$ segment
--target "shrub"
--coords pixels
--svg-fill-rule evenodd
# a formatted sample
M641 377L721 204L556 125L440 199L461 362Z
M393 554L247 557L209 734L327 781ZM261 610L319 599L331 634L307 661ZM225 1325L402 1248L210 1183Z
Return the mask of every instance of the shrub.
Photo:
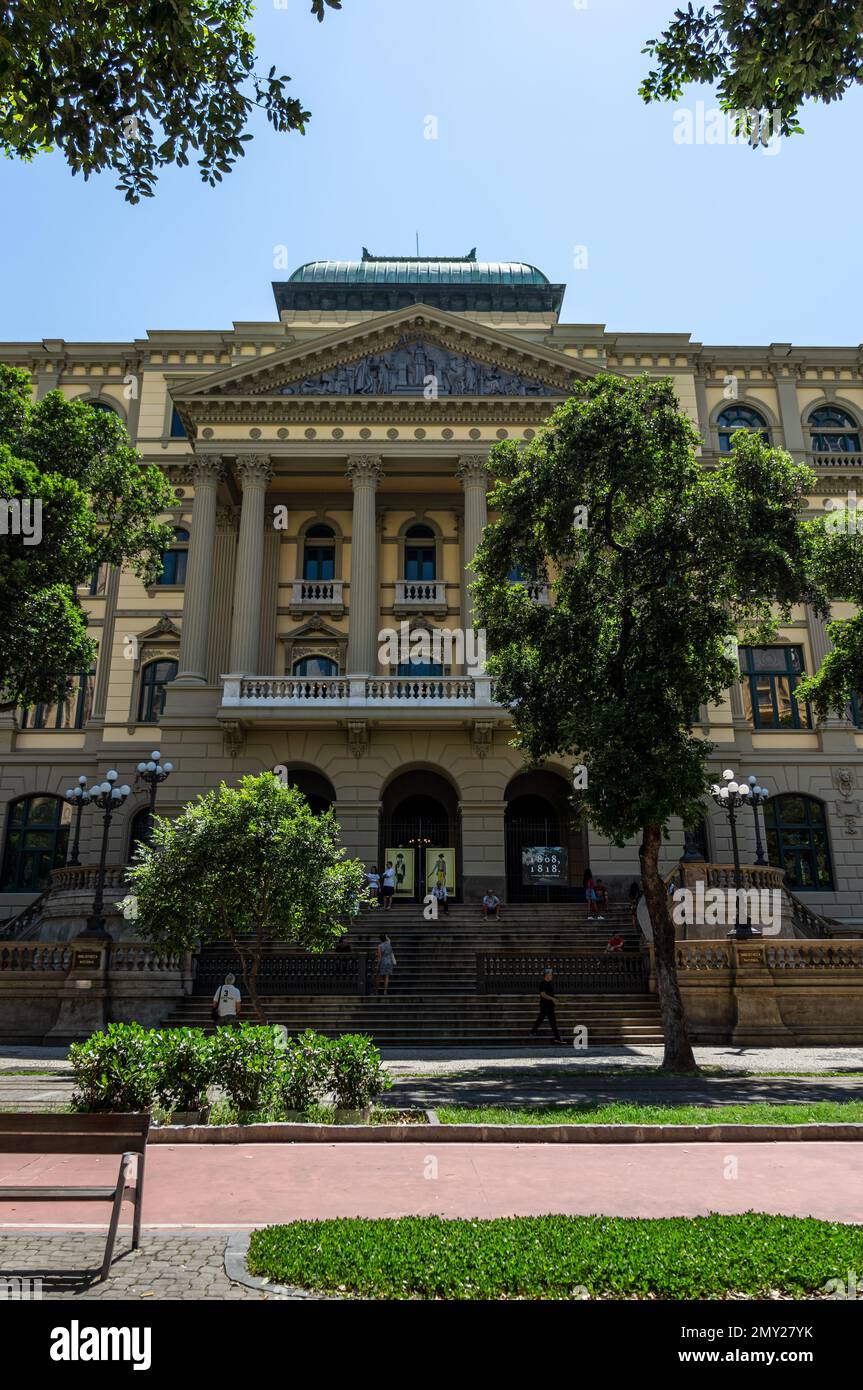
M69 1060L75 1084L72 1099L73 1111L88 1111L136 1112L150 1109L156 1096L158 1081L155 1039L159 1036L135 1023L126 1024L112 1023L106 1031L96 1033L82 1043L72 1044L69 1049Z
M320 1100L328 1090L332 1065L333 1044L331 1040L311 1030L307 1030L281 1051L276 1077L275 1090L286 1110L306 1113L312 1104Z
M272 1099L281 1056L284 1049L278 1048L276 1031L269 1027L243 1024L238 1028L219 1028L212 1043L213 1080L222 1087L239 1111L259 1111L266 1108Z
M392 1082L381 1061L379 1052L369 1036L357 1034L346 1034L331 1042L330 1083L336 1109L361 1109L369 1105L378 1094L391 1088Z
M170 1111L193 1111L202 1109L206 1103L208 1086L213 1079L213 1042L200 1029L174 1028L153 1033L158 1099Z

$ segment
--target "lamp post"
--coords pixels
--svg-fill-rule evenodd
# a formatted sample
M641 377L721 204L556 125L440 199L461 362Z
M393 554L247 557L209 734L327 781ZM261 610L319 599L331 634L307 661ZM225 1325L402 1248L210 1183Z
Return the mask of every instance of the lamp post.
M759 816L759 808L768 800L769 790L759 785L757 779L753 774L746 779L750 789L748 800L753 810L755 826L756 854L756 866L767 866L767 861L763 847L760 833Z
M714 784L711 788L712 799L728 817L732 846L736 895L734 899L741 909L743 920L738 919L735 926L726 935L739 939L747 939L758 935L749 924L747 916L745 898L741 900L742 880L736 828L737 812L749 802L752 793L748 782L736 782L732 769L726 769L723 773L724 785Z
M66 801L75 808L76 817L75 822L74 837L70 857L67 862L67 867L80 867L80 834L82 810L85 805L89 805L92 798L91 793L87 786L87 778L84 774L78 777L78 786L68 789L65 794Z
M138 778L149 786L149 813L147 831L147 841L151 840L155 813L157 789L167 778L173 770L173 764L169 761L160 763L161 755L160 750L154 750L149 761L139 763L137 768Z
M101 850L96 883L96 890L92 913L82 937L101 939L106 936L103 908L104 882L110 824L113 813L123 805L131 790L127 783L117 788L118 773L114 770L107 772L106 781L93 787L90 792L90 801L103 812L103 828Z

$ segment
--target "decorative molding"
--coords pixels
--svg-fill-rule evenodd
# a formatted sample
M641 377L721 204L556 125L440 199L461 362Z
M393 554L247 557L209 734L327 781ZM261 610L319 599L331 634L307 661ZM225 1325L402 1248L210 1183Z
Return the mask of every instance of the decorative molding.
M245 730L239 721L223 721L222 726L224 754L232 758L238 756L244 751L246 742L246 734Z
M471 735L473 752L481 759L485 758L489 753L493 753L493 740L494 726L491 721L481 720L474 720Z
M248 488L266 488L273 478L273 470L268 455L251 455L238 458L235 464L235 473L244 492Z
M487 455L474 453L460 455L458 461L455 472L462 484L463 488L476 487L486 490L488 482Z
M366 720L347 720L346 725L348 750L356 759L368 754L370 743L368 724Z
M358 454L350 457L345 476L350 479L354 490L363 487L367 487L376 490L383 475L382 460L380 455Z

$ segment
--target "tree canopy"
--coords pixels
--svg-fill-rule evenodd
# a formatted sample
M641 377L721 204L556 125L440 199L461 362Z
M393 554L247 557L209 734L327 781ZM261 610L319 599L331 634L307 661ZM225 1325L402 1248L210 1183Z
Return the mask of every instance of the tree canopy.
M800 681L796 692L799 699L812 702L818 721L822 721L846 708L853 695L859 699L863 690L863 519L856 505L835 508L825 516L813 518L807 526L809 562L813 576L823 591L834 600L853 604L857 611L848 618L833 618L827 622L827 633L832 645L818 670Z
M587 785L574 793L574 805L617 846L639 835L643 885L653 925L668 1065L692 1066L674 973L674 930L658 868L658 852L673 816L692 826L703 816L710 742L696 731L701 706L720 701L739 674L729 636L742 630L754 639L767 640L781 614L804 597L824 612L824 596L809 576L800 510L813 473L751 432L735 433L733 450L716 470L704 471L695 451L700 438L678 404L672 381L600 375L580 386L526 446L508 440L493 447L488 466L497 479L488 501L497 518L488 526L474 565L478 624L486 629L490 671L498 677L497 695L512 711L519 746L536 764L553 755L570 754L586 769ZM549 608L532 602L526 587L506 579L515 565L525 574L541 574L551 565L555 600Z
M343 931L343 919L353 915L365 877L364 867L338 847L339 826L332 813L314 814L302 793L270 772L242 777L238 788L224 784L197 798L174 820L156 818L151 843L141 845L128 877L135 902L134 917L139 935L154 944L175 949L195 949L198 943L231 941L241 961L244 983L258 1013L256 983L261 954L267 941L279 940L313 952L333 946Z
M102 563L127 565L146 583L153 583L161 571L163 553L173 534L157 517L175 503L175 494L159 468L142 466L119 417L53 391L34 405L28 373L0 364L0 504L4 529L0 533L0 689L4 702L20 705L64 699L71 674L89 667L97 653L77 591ZM14 509L28 509L31 535L25 534Z
M781 135L801 132L798 111L807 98L827 103L840 99L851 86L863 80L863 2L856 0L721 0L711 5L678 9L660 38L650 40L644 50L655 64L639 88L645 102L679 99L687 82L716 83L721 107L727 111L770 111L777 114Z
M28 161L41 152L58 148L75 174L89 175L109 169L119 176L117 187L132 204L152 195L158 169L170 164L185 166L196 156L202 179L213 186L229 173L252 136L244 131L252 111L259 107L276 131L303 131L310 115L299 99L286 95L287 75L277 75L274 65L265 75L255 72L255 39L248 26L255 6L248 0L53 0L16 0L16 4L0 6L0 151ZM312 0L311 11L321 22L326 8L341 9L341 0Z

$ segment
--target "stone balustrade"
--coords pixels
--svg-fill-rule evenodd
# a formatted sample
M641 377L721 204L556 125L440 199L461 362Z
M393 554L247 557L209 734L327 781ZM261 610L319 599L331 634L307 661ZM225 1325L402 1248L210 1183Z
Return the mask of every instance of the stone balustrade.
M339 615L344 611L343 580L320 580L298 579L292 582L291 609L301 613L305 611L326 611Z
M228 675L223 678L223 709L241 710L316 707L332 709L349 708L414 707L420 703L429 709L453 707L466 708L495 706L493 682L490 676L435 676L413 677L391 676L340 676L313 678L289 676L255 676Z
M447 606L445 581L439 580L417 581L400 579L396 581L394 607L395 611L445 611Z

